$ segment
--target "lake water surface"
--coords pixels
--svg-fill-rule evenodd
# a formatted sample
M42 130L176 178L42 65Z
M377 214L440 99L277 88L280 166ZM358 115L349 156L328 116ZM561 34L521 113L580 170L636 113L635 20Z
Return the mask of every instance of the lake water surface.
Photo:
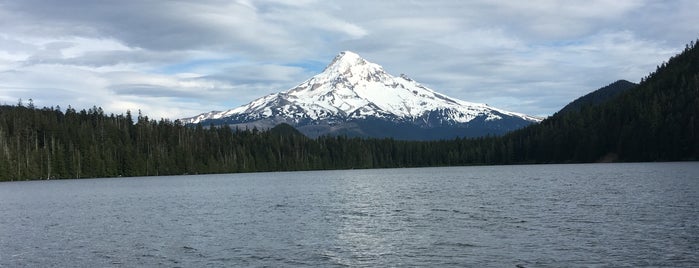
M699 163L644 163L634 164L536 165L295 172L15 182L0 183L0 267L122 267L145 266L165 267L310 266L334 267L339 266L515 267L644 266L698 267L699 260Z

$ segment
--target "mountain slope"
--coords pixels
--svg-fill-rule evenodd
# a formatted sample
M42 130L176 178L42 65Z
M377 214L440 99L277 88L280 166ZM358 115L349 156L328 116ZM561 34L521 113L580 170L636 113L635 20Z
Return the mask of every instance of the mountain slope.
M205 113L194 117L182 119L183 122L193 124L199 123L208 124L268 128L281 123L287 123L297 128L306 135L313 137L324 135L340 135L374 137L388 137L417 140L480 136L490 134L497 135L541 121L540 119L522 114L502 110L482 104L458 100L436 92L403 75L396 77L385 72L381 66L367 61L353 52L346 51L340 53L321 73L286 91L265 96L242 106L227 111Z
M575 111L580 112L583 107L594 105L598 105L603 103L615 97L619 94L637 86L637 84L624 80L619 80L583 96L575 100L564 107L558 113L563 113Z

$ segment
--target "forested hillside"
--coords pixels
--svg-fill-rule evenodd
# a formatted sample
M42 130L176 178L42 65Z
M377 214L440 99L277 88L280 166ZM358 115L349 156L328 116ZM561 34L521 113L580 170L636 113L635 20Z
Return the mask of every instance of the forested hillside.
M128 111L126 115L107 115L98 107L79 112L69 107L64 113L59 107L38 109L32 105L0 106L0 180L166 175L291 170L402 167L490 164L591 162L604 161L666 161L699 159L699 47L693 42L681 54L670 59L636 86L603 103L586 105L570 112L558 113L539 124L499 137L418 142L383 139L369 139L338 137L307 138L288 125L280 125L269 131L196 126L187 127L180 123L166 120L155 121L139 114L135 119Z
M693 41L681 54L673 57L658 67L656 71L643 79L639 85L622 93L610 100L599 105L582 106L579 111L558 113L539 124L512 133L504 137L500 142L513 147L514 154L506 156L510 162L553 162L638 161L660 161L693 160L699 159L699 47Z

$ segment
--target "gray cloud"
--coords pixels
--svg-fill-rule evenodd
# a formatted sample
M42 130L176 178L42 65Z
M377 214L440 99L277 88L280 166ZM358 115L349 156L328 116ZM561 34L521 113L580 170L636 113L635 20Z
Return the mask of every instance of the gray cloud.
M550 114L577 97L619 79L638 80L699 36L699 20L694 13L699 9L699 2L690 0L666 1L639 0L597 1L469 1L447 0L423 1L290 1L286 0L234 1L214 0L190 1L95 1L67 0L59 2L44 0L0 1L0 102L13 103L19 98L33 98L41 105L101 105L116 112L139 108L155 117L183 117L210 110L231 108L263 95L289 88L311 76L341 50L354 50L394 74L404 73L437 91L469 101L487 103L496 107L537 115Z

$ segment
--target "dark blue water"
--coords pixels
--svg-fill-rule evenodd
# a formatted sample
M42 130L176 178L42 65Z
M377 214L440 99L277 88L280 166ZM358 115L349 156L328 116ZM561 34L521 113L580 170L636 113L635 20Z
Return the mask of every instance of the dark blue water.
M544 165L331 171L45 181L0 183L0 267L50 267L118 267L151 266L173 267L298 266L345 266L510 267L647 266L698 267L699 261L699 163L652 163L643 164Z

